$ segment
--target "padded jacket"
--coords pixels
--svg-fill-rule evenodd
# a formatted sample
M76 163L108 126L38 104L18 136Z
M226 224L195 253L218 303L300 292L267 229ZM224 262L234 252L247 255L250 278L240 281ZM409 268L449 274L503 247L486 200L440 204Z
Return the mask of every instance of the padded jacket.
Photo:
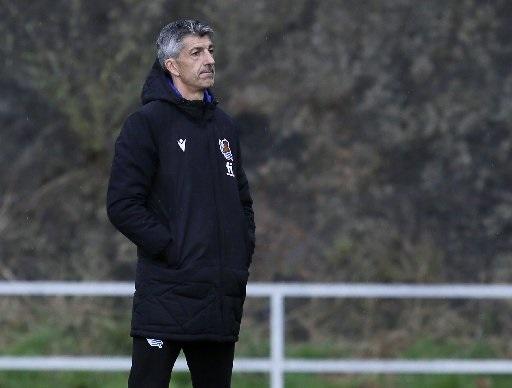
M243 169L238 131L232 119L218 107L215 98L207 91L204 101L188 101L177 95L170 85L170 78L155 61L142 90L142 106L127 118L116 141L107 193L107 214L113 225L137 246L137 261L130 336L189 341L207 340L225 342L236 342L238 338L250 266L255 244L255 229L252 202L247 179Z

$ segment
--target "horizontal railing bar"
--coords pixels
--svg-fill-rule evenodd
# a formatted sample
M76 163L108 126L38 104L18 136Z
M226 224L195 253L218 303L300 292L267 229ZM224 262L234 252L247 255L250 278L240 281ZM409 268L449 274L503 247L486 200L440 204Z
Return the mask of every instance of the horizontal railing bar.
M287 297L333 297L356 298L417 298L450 299L503 299L512 298L512 285L498 284L411 284L359 283L336 283L332 284L312 283L259 283L247 285L247 293L253 296L268 296L274 293L279 293Z
M284 361L283 369L288 372L342 373L359 374L474 374L512 374L512 361L496 359L474 359L470 360L448 359L416 360L358 360L354 359L348 360L310 360L288 359Z
M68 282L56 281L0 281L0 295L29 295L52 296L132 296L135 290L133 282L76 282L70 281Z
M34 357L14 356L0 356L0 370L21 370L42 371L46 370L75 371L126 371L130 369L131 365L131 357L112 357L106 356L102 357L86 356L49 356L45 357L41 356ZM270 360L263 358L238 358L234 360L233 371L246 372L244 371L257 372L268 372L272 367ZM179 357L176 362L173 370L178 371L188 371L188 367L186 361L183 357Z
M512 374L512 361L499 359L478 359L466 360L452 359L410 360L355 359L347 360L319 359L284 359L283 364L283 371L291 373L305 373L372 374ZM5 357L0 357L0 370L17 370L48 371L52 370L69 371L126 371L130 369L131 361L130 357L49 356L45 357ZM271 360L254 358L236 358L234 362L233 372L270 372L272 368ZM184 358L179 356L174 368L175 371L189 371Z
M59 370L63 371L68 370L81 371L79 370L100 371L125 371L130 369L132 360L128 357L97 357L63 356L18 357L2 356L0 359L0 370Z
M247 287L247 295L253 297L268 297L277 293L287 297L333 297L356 298L385 298L400 299L404 298L461 299L512 299L512 285L500 284L401 284L367 283L334 283L330 284L314 283L284 283L249 283ZM70 296L133 296L134 286L133 282L61 282L39 281L0 281L0 295L9 295Z

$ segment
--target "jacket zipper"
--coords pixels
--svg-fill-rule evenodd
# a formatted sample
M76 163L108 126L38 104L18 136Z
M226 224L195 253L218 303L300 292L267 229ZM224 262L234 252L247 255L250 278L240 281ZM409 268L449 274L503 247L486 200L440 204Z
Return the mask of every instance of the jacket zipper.
M218 172L217 163L214 151L212 155L212 144L215 144L213 140L213 128L206 123L207 132L208 148L209 157L213 171L211 176L212 182L212 189L215 207L215 213L217 221L219 249L219 269L218 276L219 282L218 293L221 322L221 330L225 329L224 320L224 294L222 269L224 268L223 261L223 241L224 235L219 214L217 193L215 183L215 178L219 176Z

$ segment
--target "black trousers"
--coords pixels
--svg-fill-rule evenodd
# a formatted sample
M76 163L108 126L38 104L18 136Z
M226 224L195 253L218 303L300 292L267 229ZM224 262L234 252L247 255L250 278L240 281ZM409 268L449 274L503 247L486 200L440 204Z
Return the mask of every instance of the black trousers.
M128 388L168 388L174 364L182 348L190 371L194 388L230 388L234 354L235 343L209 342L205 341L197 342L174 341L168 340L148 339L141 337L133 337L132 364L128 382Z

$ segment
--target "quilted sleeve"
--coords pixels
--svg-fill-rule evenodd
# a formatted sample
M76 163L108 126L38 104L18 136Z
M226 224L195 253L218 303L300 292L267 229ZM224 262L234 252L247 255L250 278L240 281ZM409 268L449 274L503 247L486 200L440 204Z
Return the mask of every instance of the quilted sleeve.
M148 122L142 113L136 112L127 118L115 144L115 150L107 192L106 206L109 219L116 228L136 245L151 255L155 256L163 252L171 241L171 235L169 230L146 205L149 189L158 164L158 157L157 150L152 138Z

